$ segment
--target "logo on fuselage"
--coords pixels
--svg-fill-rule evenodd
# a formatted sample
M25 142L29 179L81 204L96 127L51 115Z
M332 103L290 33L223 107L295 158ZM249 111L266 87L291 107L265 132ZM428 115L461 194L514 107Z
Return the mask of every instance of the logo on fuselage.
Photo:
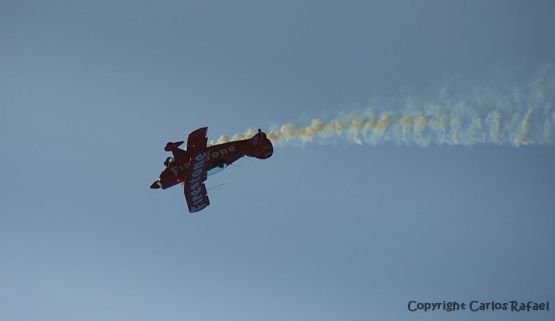
M210 151L208 155L208 160L215 159L222 157L227 154L231 152L235 152L236 150L235 146L233 145L231 145L226 148L222 148L215 150Z
M196 156L204 155L208 163L211 160L215 160L231 152L236 152L236 146L232 145L225 148L221 148L216 150L210 151L205 152ZM184 163L179 165L174 165L168 168L170 172L172 172L175 177L179 177L184 175L187 170L187 167ZM196 158L192 169L190 169L194 171L198 163Z

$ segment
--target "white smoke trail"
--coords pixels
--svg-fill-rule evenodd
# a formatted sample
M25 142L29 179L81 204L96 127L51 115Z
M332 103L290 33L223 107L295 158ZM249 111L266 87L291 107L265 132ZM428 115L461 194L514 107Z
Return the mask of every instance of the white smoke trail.
M308 124L287 123L267 132L268 138L273 142L283 145L294 142L308 142L317 141L325 143L341 138L354 143L376 145L389 142L405 145L425 147L432 145L463 145L486 144L519 146L553 144L555 140L555 88L551 68L544 68L539 77L525 86L506 88L502 90L495 90L482 87L475 88L468 96L454 100L443 90L438 101L430 103L417 103L413 100L408 100L403 110L399 111L370 108L363 112L349 114L327 121L315 118ZM232 135L231 140L250 138L257 132L252 129L244 133ZM211 144L230 141L229 136L223 135L216 141Z

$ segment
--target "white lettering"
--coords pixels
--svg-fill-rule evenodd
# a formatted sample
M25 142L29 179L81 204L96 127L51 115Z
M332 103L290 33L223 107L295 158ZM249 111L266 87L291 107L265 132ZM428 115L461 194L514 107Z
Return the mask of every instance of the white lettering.
M196 205L200 203L204 200L204 195L202 194L198 195L200 196L194 197L193 198L193 205Z
M190 211L193 212L191 213L197 212L201 210L207 206L209 204L203 204L199 205L191 207Z
M235 146L233 145L232 145L222 149L212 151L208 154L208 158L209 160L213 160L223 156L231 152L235 152L237 150Z
M195 162L195 166L194 164L193 170L197 170L202 168L204 164L204 162L197 162L196 164Z
M192 205L194 205L190 209L191 212L195 212L201 210L209 204L201 204L206 202L204 190L203 191L201 180L204 178L201 175L203 171L203 167L205 166L207 158L209 159L211 155L207 152L203 152L205 153L200 154L195 157L195 161L192 167L193 172L189 181L189 188Z
M192 177L195 178L199 177L201 173L201 169L198 169L193 172Z

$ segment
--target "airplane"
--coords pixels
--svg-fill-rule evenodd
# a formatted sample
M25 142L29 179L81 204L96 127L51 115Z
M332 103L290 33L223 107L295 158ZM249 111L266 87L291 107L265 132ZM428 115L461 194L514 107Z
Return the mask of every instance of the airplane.
M158 179L149 188L154 189L166 189L181 183L184 187L184 193L189 212L194 213L203 209L210 204L205 184L208 175L212 175L222 170L244 156L254 157L260 159L267 159L273 155L273 146L265 133L260 130L250 139L239 140L211 146L207 146L207 127L202 127L190 133L188 137L186 151L179 148L185 141L171 142L167 143L163 150L172 153L173 157L167 157L164 163L166 168L162 171Z

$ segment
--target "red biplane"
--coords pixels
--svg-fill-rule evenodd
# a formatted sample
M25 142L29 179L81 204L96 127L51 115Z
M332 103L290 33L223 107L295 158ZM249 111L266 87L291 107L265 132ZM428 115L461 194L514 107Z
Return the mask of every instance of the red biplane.
M218 172L242 157L246 156L264 159L271 157L273 153L273 148L272 144L265 134L260 130L250 139L234 141L211 146L207 146L207 127L203 127L192 132L188 137L186 151L179 148L185 141L167 143L164 150L172 153L174 157L168 157L164 163L166 167L161 173L158 179L149 188L156 189L160 188L166 189L180 183L184 185L185 198L190 213L198 212L209 205L209 201L206 188L204 183L208 175Z

